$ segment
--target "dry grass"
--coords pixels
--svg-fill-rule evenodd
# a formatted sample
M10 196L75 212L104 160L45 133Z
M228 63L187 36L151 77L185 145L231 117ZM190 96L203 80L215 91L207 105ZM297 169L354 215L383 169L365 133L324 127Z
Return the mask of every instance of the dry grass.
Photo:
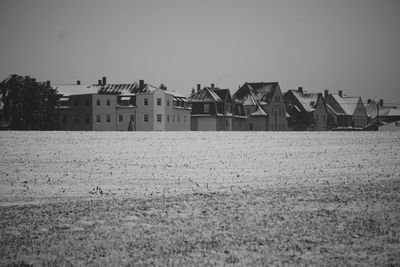
M44 204L1 207L1 235L0 252L2 265L24 263L36 266L52 266L87 265L91 266L120 265L262 265L286 264L303 265L355 265L384 266L400 264L400 212L400 190L398 181L390 179L376 183L357 184L337 186L290 187L244 191L236 190L224 193L197 193L165 198L135 199L98 195L85 199L64 199L64 201Z

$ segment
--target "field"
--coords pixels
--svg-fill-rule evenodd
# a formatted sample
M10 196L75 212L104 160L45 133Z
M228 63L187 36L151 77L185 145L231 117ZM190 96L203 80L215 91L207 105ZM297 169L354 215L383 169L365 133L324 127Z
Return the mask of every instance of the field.
M400 133L354 132L298 133L244 132L196 132L0 132L0 265L33 266L108 265L234 265L238 266L257 265L400 265Z

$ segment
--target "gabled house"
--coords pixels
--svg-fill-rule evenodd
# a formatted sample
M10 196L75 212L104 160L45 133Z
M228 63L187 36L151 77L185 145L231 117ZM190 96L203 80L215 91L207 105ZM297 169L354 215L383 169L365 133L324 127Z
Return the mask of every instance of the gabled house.
M191 130L196 131L232 131L232 120L233 116L232 111L232 98L229 89L220 89L211 84L211 87L206 87L202 88L198 83L196 92L192 93L188 100L192 108L191 113Z
M368 115L368 120L369 122L365 130L395 130L397 131L399 129L398 122L396 125L396 122L400 121L400 109L397 108L397 106L392 106L384 105L383 98L378 102L374 102L376 101L369 100L365 106L366 111Z
M325 100L327 107L328 113L333 122L332 130L362 130L366 127L368 122L368 118L367 113L363 104L361 97L353 97L345 96L341 90L336 94L330 94L326 89L325 94Z
M290 116L288 120L288 124L289 130L304 131L312 130L315 131L323 131L327 130L328 112L326 108L325 102L321 93L308 93L304 92L302 87L299 87L298 90L290 90L285 93L283 97L284 97L287 112Z
M247 125L247 130L255 130L278 131L286 131L288 127L286 116L286 108L282 93L278 82L261 82L251 83L247 82L237 90L233 96L234 102L242 104L247 117L246 121Z
M186 98L178 93L169 91L147 84L142 80L138 83L120 84L107 84L105 76L98 84L90 85L81 85L79 81L74 85L58 85L54 86L62 96L59 105L59 121L61 130L88 130L111 131L186 131L190 130L190 114L191 110Z

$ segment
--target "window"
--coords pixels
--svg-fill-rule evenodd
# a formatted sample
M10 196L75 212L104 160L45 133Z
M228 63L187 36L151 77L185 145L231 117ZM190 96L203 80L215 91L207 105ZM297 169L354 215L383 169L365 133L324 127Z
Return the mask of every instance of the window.
M184 116L184 123L186 123L186 116Z
M88 98L86 98L85 101L85 107L89 107L90 103Z
M80 124L80 116L78 115L74 115L74 123L76 124Z
M228 126L228 120L226 120L226 129Z
M74 106L77 106L75 107L79 106L79 100L80 99L76 98L74 100Z
M144 98L144 105L147 106L148 104L148 99L146 98Z
M100 106L100 99L96 99L96 106Z
M167 115L167 123L169 123L169 115Z
M123 114L120 114L118 118L118 120L121 124L123 121Z
M101 116L100 115L96 115L96 123L101 123Z
M173 115L173 122L175 122L175 115Z
M110 106L110 101L111 103L110 99L107 99L106 102L106 106Z
M250 113L251 113L249 108L246 108L246 115L250 115Z
M63 124L67 124L68 120L68 116L67 115L63 115L62 118L62 122Z
M162 104L162 99L161 98L157 98L157 106L161 106Z
M318 115L315 115L316 123L318 123Z
M85 119L84 120L85 124L89 124L90 122L90 115L85 115Z
M110 115L106 115L106 123L110 123L111 121L111 116Z
M149 118L148 114L144 114L144 122L149 122Z
M130 121L133 122L134 120L134 115L132 113L130 116Z
M157 114L157 122L162 122L162 114Z
M207 113L209 112L210 105L208 104L204 104L204 112Z
M180 116L178 114L178 124L180 121Z
M169 98L167 101L167 106L169 106L170 105Z
M252 131L253 129L253 124L250 123L249 126L249 130Z

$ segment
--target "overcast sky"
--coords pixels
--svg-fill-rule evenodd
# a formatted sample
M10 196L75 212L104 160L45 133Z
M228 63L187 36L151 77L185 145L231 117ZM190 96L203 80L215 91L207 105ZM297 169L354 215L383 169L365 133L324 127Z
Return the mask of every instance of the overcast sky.
M77 80L91 84L105 75L110 83L126 83L142 79L154 85L165 83L169 89L178 91L187 95L196 84L208 85L213 83L222 88L229 88L233 94L243 82L278 81L283 91L301 86L307 91L316 92L343 90L345 94L375 99L383 98L387 102L400 103L400 0L295 0L291 1L247 0L171 0L116 1L96 0L0 0L0 80L11 74L30 75L40 80L49 80L53 83L73 83Z

